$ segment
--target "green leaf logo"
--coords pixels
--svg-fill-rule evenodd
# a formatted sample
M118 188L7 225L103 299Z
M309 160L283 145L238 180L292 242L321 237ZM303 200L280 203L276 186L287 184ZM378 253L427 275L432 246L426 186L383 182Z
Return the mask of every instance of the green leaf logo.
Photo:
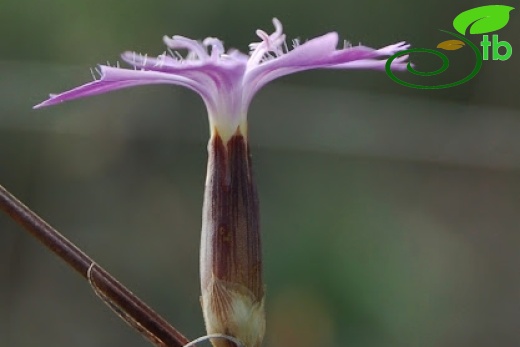
M502 5L489 5L478 7L460 13L453 21L453 25L456 30L464 36L467 28L470 27L470 34L484 34L498 30L504 27L509 22L509 12L515 8L513 7Z

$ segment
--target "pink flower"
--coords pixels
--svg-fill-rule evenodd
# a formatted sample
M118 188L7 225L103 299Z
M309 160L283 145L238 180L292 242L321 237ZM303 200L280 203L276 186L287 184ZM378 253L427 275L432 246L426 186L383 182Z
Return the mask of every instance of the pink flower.
M346 44L344 48L337 49L338 35L332 32L300 44L295 40L292 51L288 49L281 24L277 19L273 19L275 31L270 35L260 30L256 32L261 41L251 44L248 56L235 50L225 51L222 42L215 38L207 38L201 42L178 36L163 38L169 50L154 59L128 51L122 54L122 59L134 67L129 69L103 65L98 68L99 79L60 94L52 95L34 108L53 105L67 100L99 94L127 87L149 84L172 84L184 86L198 93L206 104L211 128L211 135L208 146L208 162L201 237L201 301L208 337L224 337L232 341L238 340L245 347L257 347L261 345L265 329L264 294L258 197L252 169L252 162L247 139L247 111L252 98L263 86L279 77L309 69L374 69L385 70L387 58L410 47L403 42L377 49L360 46L353 47ZM395 58L391 65L391 69L402 70L407 69L406 56ZM211 339L214 347L228 347L232 345L229 341ZM189 51L184 57L178 53L178 49Z
M186 87L198 93L204 101L208 111L211 129L216 128L225 139L230 136L240 127L245 126L248 107L253 97L263 86L277 78L301 71L313 69L385 69L386 58L410 47L402 42L379 49L345 44L345 48L337 49L338 39L337 33L331 32L300 44L295 40L291 51L287 46L281 22L274 17L273 22L276 31L270 35L260 29L255 32L262 41L250 44L249 56L236 50L225 51L222 41L209 37L201 42L180 36L164 37L164 41L169 50L154 58L132 52L124 52L121 59L134 67L129 69L103 65L96 69L100 75L99 79L59 94L51 94L49 99L33 107L36 108L48 106L69 100L103 93L132 86L151 84L173 84ZM395 70L405 70L407 65L407 55L394 60L391 67ZM187 55L183 56L176 50L187 50Z

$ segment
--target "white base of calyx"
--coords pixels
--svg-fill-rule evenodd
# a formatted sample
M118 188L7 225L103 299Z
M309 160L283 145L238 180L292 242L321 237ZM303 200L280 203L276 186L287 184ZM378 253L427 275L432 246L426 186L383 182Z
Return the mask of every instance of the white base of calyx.
M242 343L244 347L257 347L261 344L265 331L265 322L264 297L258 302L248 289L241 285L218 280L214 278L209 284L201 297L201 304L203 308L206 329L208 334L222 333L235 337ZM213 339L212 342L214 346L221 347L233 345L230 341Z

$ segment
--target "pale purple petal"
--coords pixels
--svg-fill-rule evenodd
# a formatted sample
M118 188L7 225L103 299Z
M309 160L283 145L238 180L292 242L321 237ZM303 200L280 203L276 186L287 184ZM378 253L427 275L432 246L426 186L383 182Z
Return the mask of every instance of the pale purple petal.
M178 66L181 63L178 57L173 57L169 55L165 52L157 57L151 57L147 55L143 55L139 53L132 51L126 51L121 54L122 60L130 65L141 68L146 66L149 70L152 67Z
M338 64L323 68L334 69L364 69L379 70L384 71L386 67L387 60L382 60L368 59L366 60L361 60L353 61L342 64ZM407 60L409 56L408 55L404 55L393 60L391 64L391 69L397 71L405 71L409 63Z
M335 51L332 55L325 60L319 63L322 65L344 64L348 62L359 60L374 59L380 59L385 58L391 56L400 51L408 49L410 45L403 42L399 42L399 43L387 46L380 49L375 49L368 47L363 46L359 46L349 47Z
M256 66L251 68L247 73L244 83L248 83L255 80L260 76L270 71L281 68L312 65L330 56L335 50L338 40L338 35L334 31L308 41L303 44L284 54L275 58L269 59Z
M225 59L216 60L212 59L207 60L203 63L198 60L175 60L170 57L166 60L160 56L156 59L145 56L139 55L133 52L125 52L121 56L124 61L139 69L154 71L186 77L194 81L199 85L203 86L214 100L216 95L221 95L219 99L224 98L226 94L237 88L242 82L242 78L244 74L245 66L244 62L238 61L236 56Z
M170 38L164 35L163 39L164 43L171 49L186 49L200 60L203 61L210 57L206 49L203 44L195 40L184 37L184 36L177 35Z
M225 114L229 117L234 117L242 111L242 80L247 59L243 60L243 54L231 50L227 56L214 57L212 52L212 56L207 55L202 59L175 59L170 56L162 55L156 58L152 58L132 52L124 52L120 57L126 62L138 69L144 71L153 71L166 74L186 77L198 85L203 87L205 91L203 98L210 114ZM215 52L221 51L220 42L213 38L206 39L202 44L197 41L187 39L183 37L174 36L174 39L164 38L169 45L176 48L186 48L192 51L201 50L203 45L212 45ZM200 51L196 54L205 55Z
M156 58L149 57L145 55L137 54L136 52L128 51L121 54L122 60L135 67L141 69L165 72L177 73L181 73L185 71L199 70L205 66L212 65L220 70L224 70L228 69L232 70L238 68L243 71L244 67L243 54L236 55L236 52L231 52L228 59L221 56L220 59L209 59L204 61L192 59L175 59L165 54L161 55Z
M323 60L332 54L335 50L338 40L338 36L336 32L331 32L311 40L278 57L265 61L246 72L244 79L244 85L248 87L244 98L245 102L249 103L256 92L269 82L277 78L296 72L314 68L315 63Z
M278 78L291 74L307 70L316 69L366 69L385 70L386 58L398 52L409 48L409 45L403 42L387 46L377 50L372 48L363 46L349 47L340 50L336 50L338 38L336 33L332 32L311 40L297 47L284 55L262 63L249 71L248 70L243 84L248 87L245 90L244 101L248 105L255 93L268 83ZM407 55L394 60L390 67L395 70L403 70L407 67L405 62Z
M70 100L104 93L119 89L141 85L154 84L171 84L184 86L197 92L204 97L209 97L205 89L192 80L186 77L158 72L133 70L101 65L100 68L101 76L100 80L94 81L75 88L71 90L58 94L51 94L49 99L33 107L39 108L56 104Z

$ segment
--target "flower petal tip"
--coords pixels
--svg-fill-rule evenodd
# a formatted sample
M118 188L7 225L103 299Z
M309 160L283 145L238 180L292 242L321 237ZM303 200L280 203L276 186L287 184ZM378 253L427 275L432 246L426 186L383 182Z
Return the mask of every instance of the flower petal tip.
M55 98L56 94L49 94L49 99L43 101L38 104L33 106L32 109L38 109L50 106L57 104L61 102L60 100L55 100Z

